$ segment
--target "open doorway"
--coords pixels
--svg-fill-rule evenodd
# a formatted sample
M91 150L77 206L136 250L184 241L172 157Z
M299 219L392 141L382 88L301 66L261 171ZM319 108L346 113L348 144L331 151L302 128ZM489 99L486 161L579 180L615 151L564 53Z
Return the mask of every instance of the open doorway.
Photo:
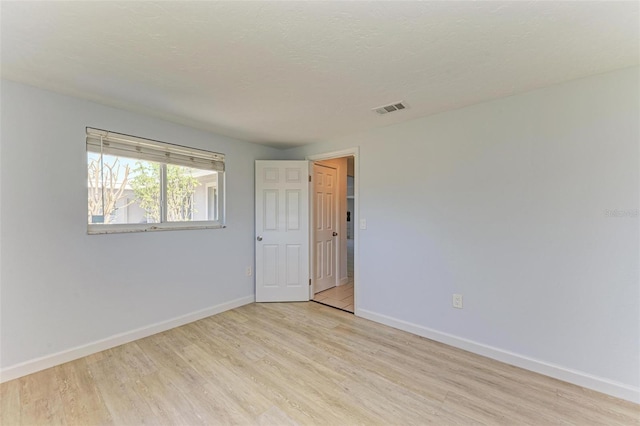
M312 182L311 249L312 293L310 298L314 301L352 313L355 311L355 226L355 155L318 159L313 162Z

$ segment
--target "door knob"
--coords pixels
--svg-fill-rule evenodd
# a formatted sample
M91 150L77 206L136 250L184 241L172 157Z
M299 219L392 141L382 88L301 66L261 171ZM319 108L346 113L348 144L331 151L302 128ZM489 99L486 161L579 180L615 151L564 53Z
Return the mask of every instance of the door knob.
M338 233L334 231L333 234L334 237L338 235Z
M257 239L257 241L262 241L263 240L262 236L258 236Z

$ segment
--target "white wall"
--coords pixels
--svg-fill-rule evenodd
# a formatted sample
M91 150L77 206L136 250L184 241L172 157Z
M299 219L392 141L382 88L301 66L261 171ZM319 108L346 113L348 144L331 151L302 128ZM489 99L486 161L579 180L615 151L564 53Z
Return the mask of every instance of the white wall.
M1 222L0 226L1 260L1 339L0 366L4 369L133 330L213 307L251 301L254 296L254 280L245 275L245 267L254 265L254 159L273 159L280 151L196 130L159 120L9 82L3 80L1 96ZM227 229L102 235L87 235L85 126L222 152L227 160L226 191Z
M638 69L627 69L309 146L288 151L289 159L360 146L359 204L361 218L367 218L368 229L360 232L358 290L356 312L364 316L639 402L640 364L639 219L639 142ZM464 294L464 310L451 308L452 293ZM633 217L606 217L607 208L629 211Z

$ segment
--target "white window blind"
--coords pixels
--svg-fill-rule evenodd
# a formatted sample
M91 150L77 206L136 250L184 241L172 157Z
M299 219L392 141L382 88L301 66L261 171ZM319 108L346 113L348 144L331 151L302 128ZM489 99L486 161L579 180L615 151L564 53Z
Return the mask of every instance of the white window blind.
M161 163L165 163L212 171L225 172L225 158L222 154L180 146L103 130L87 128L87 151L132 158Z

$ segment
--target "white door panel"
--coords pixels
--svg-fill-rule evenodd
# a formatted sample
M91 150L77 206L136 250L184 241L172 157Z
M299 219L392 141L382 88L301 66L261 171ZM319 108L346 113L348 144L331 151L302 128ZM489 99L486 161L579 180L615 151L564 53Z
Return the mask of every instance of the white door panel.
M318 164L313 164L313 187L315 204L314 225L314 246L315 252L314 277L314 293L336 286L335 250L336 240L335 218L336 214L336 169Z
M291 301L309 301L309 295L309 185L308 180L309 166L307 161L256 161L256 185L255 190L256 204L256 302Z

